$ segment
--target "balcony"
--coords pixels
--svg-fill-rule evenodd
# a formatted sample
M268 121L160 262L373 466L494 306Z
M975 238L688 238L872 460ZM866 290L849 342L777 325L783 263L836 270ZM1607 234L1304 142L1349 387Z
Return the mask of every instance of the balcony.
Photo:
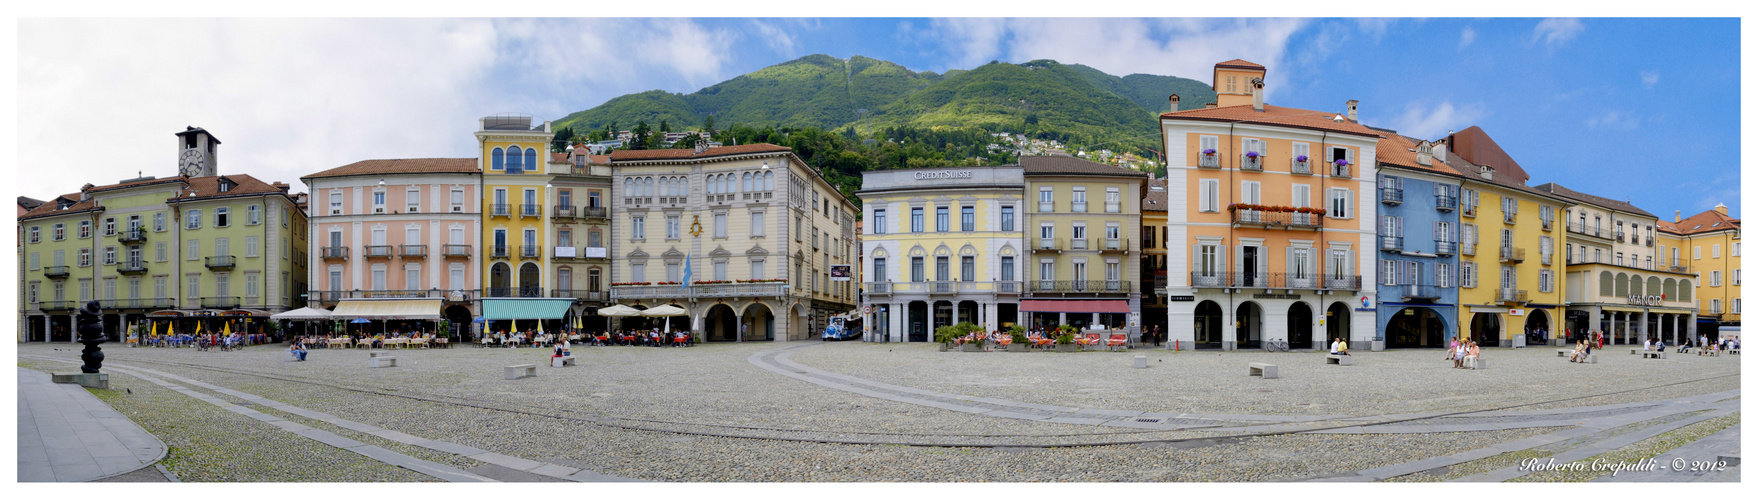
M1503 211L1503 220L1504 224L1517 224L1517 212L1509 212Z
M1071 205L1071 212L1076 213L1088 213L1088 207L1087 203L1083 201L1073 202Z
M471 256L471 245L466 245L448 244L443 246L443 255L448 258L457 257L467 258Z
M1500 247L1500 258L1501 262L1524 262L1525 249L1521 248L1504 247Z
M1688 265L1682 265L1677 260L1671 265L1664 266L1664 270L1675 273L1686 274L1694 274L1692 267Z
M1289 229L1316 230L1321 226L1323 216L1314 213L1272 211L1237 209L1231 213L1232 222L1235 227L1259 227L1267 229Z
M1456 210L1458 201L1456 196L1442 195L1436 195L1435 197L1436 207L1438 211L1445 212L1450 212Z
M1328 276L1312 274L1272 273L1212 273L1192 272L1190 284L1194 288L1253 288L1276 289L1327 290L1361 290L1361 276Z
M239 297L202 297L200 300L200 306L205 309L233 309L239 307L240 301Z
M1403 192L1401 189L1381 188L1379 191L1381 203L1389 205L1401 205L1403 202Z
M511 205L504 203L489 204L489 211L490 217L510 217L511 211Z
M138 274L145 273L147 269L144 262L136 260L134 261L125 261L118 264L117 271L122 274Z
M1257 171L1262 171L1264 158L1263 156L1259 156L1241 155L1240 162L1240 170Z
M380 258L385 259L389 259L393 253L393 247L388 245L370 245L364 247L364 257L370 259Z
M1553 219L1541 219L1541 225L1542 231L1552 231L1555 225Z
M956 282L952 281L931 281L933 282L928 282L930 294L952 294L957 292Z
M1297 156L1296 158L1291 158L1291 173L1299 175L1311 175L1311 167L1309 161L1300 161Z
M125 244L136 243L140 243L146 240L147 230L137 228L137 229L124 231L118 234L118 241Z
M1084 250L1088 249L1088 238L1071 238L1069 241L1069 248L1072 250Z
M1582 223L1566 224L1566 230L1569 232L1598 238L1611 239L1609 232L1597 227L1588 226Z
M349 255L349 247L341 246L327 246L320 249L320 258L327 260L346 260Z
M520 207L520 218L537 218L542 216L541 206L534 204L522 204Z
M169 309L176 306L174 299L166 298L134 298L132 299L112 299L100 301L101 306L107 310L115 309L136 310Z
M1449 241L1437 240L1435 242L1435 255L1452 255L1458 252L1458 243Z
M231 269L235 267L237 259L233 256L212 256L204 258L206 267L212 270L216 270Z
M892 288L893 282L866 282L864 287L865 291L868 295L879 295L888 296L892 294Z
M1476 205L1467 205L1462 208L1461 212L1461 216L1466 217L1475 217L1477 213Z
M1655 246L1655 241L1652 237L1646 241L1646 246L1651 248Z
M557 246L552 249L551 256L553 260L567 260L569 261L579 259L583 257L578 248L569 246Z
M1475 242L1471 243L1463 243L1459 245L1459 249L1460 255L1475 256L1477 246Z
M1338 165L1334 163L1330 163L1330 170L1332 177L1351 178L1351 172L1350 165Z
M1129 293L1132 288L1132 282L1119 280L1113 281L1073 280L1035 280L1030 282L1031 292L1038 293Z
M79 308L81 306L75 301L62 300L60 301L44 301L39 304L39 309L46 311L71 311Z
M1404 300L1427 300L1431 301L1440 299L1442 295L1439 287L1434 285L1422 285L1407 284L1398 286L1402 292L1400 293Z
M1127 253L1129 250L1129 242L1127 239L1115 238L1108 238L1103 240L1101 251L1103 253Z
M1043 251L1059 251L1060 249L1059 241L1055 238L1046 238L1040 237L1038 243L1034 250Z
M587 247L581 247L580 250L584 252L581 258L589 260L604 260L608 258L608 252L606 247L593 247L589 246Z
M1054 202L1039 202L1038 212L1043 213L1054 213Z
M52 279L65 279L70 273L70 267L62 265L64 266L47 266L43 268L43 273L45 277Z
M1541 265L1551 265L1553 261L1552 254L1541 253Z
M1498 301L1503 302L1513 302L1524 303L1529 301L1527 290L1502 289L1498 289Z
M1617 231L1614 235L1615 241L1619 243L1625 243L1625 233L1622 231Z
M696 284L686 288L679 285L630 285L612 286L610 294L612 300L631 299L647 299L654 300L669 299L760 297L780 297L784 294L783 282L759 283Z
M325 303L336 302L344 298L350 298L348 292L344 291L308 291L311 302Z
M1403 242L1404 238L1402 237L1390 236L1380 236L1380 250L1388 252L1402 252L1404 246Z
M1214 154L1199 154L1198 168L1220 168L1218 155Z
M488 248L490 258L503 259L509 258L510 247L506 246L492 246Z
M994 283L994 291L998 294L1016 295L1022 292L1024 282L1018 281L998 281Z
M509 297L532 298L539 298L544 297L543 288L539 287L491 287L484 290L484 297Z
M580 217L588 219L608 219L608 211L607 207L598 206L600 207L580 207Z
M552 218L561 219L570 219L576 217L576 207L571 205L555 205L552 209L551 216Z
M422 258L427 257L427 245L399 245L399 256L407 258L411 257Z
M520 254L520 258L525 259L537 259L541 258L541 247L534 245L521 245L519 248Z
M550 296L553 298L572 298L578 301L591 302L605 302L608 298L608 292L600 291L576 290L552 290Z

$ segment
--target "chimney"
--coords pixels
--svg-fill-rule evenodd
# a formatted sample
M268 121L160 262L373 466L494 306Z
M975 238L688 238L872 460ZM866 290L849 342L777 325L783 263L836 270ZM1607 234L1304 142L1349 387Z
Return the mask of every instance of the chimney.
M1433 146L1427 141L1421 141L1416 149L1416 162L1422 166L1432 166L1432 156Z
M1172 94L1168 97L1170 105L1170 112L1175 112L1179 111L1179 107L1180 97L1176 94Z
M1450 146L1450 140L1453 132L1450 129L1445 137L1436 142L1435 157L1436 158L1443 162L1448 162L1448 150Z
M1254 78L1250 83L1249 89L1253 96L1253 110L1261 112L1264 110L1263 91L1263 82L1261 78Z
M1346 102L1347 110L1347 117L1350 122L1358 123L1357 111L1359 100L1350 100Z
M1493 180L1494 168L1488 165L1479 165L1480 173L1480 177L1486 180Z
M1675 209L1675 213L1674 222L1677 223L1681 221L1681 211Z
M707 149L706 140L698 139L695 144L694 149L694 154L701 154Z
M1728 207L1724 204L1718 203L1714 208L1715 211L1721 214L1725 215L1728 211Z

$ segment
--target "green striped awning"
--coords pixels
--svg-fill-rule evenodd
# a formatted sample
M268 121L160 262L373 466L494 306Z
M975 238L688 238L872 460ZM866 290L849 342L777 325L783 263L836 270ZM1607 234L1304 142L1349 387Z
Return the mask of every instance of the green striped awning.
M570 298L553 299L545 298L483 298L482 303L482 318L488 320L523 320L546 319L562 319L574 300Z

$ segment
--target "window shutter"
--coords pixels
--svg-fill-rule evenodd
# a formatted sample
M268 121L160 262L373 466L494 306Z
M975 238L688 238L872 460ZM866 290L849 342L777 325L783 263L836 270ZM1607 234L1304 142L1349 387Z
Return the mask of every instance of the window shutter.
M1359 168L1355 156L1354 150L1345 148L1344 150L1345 154L1345 158L1348 162L1350 168Z
M1396 226L1397 236L1401 237L1405 236L1405 232L1402 224L1403 220L1402 217L1394 217L1394 222Z
M1267 246L1260 245L1256 247L1259 257L1258 259L1256 273L1261 277L1267 277L1267 266L1268 262L1267 253Z

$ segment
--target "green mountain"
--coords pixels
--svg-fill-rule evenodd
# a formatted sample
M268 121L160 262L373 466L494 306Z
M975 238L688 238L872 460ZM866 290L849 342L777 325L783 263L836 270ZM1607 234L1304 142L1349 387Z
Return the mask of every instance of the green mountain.
M1083 65L1066 65L1045 59L1019 64L994 62L971 70L949 70L945 74L912 71L895 63L859 56L844 60L825 55L811 55L742 75L689 94L675 94L657 90L620 96L594 108L570 114L554 122L556 128L572 126L576 131L597 130L613 123L625 130L642 120L656 127L664 119L676 130L696 127L711 115L719 128L734 124L812 127L830 131L850 127L864 133L887 127L965 127L1019 131L1050 131L1083 143L1123 142L1126 146L1151 147L1152 140L1135 140L1155 133L1154 116L1166 110L1168 94L1179 93L1183 109L1197 108L1216 99L1209 85L1185 78L1139 74L1117 77Z

